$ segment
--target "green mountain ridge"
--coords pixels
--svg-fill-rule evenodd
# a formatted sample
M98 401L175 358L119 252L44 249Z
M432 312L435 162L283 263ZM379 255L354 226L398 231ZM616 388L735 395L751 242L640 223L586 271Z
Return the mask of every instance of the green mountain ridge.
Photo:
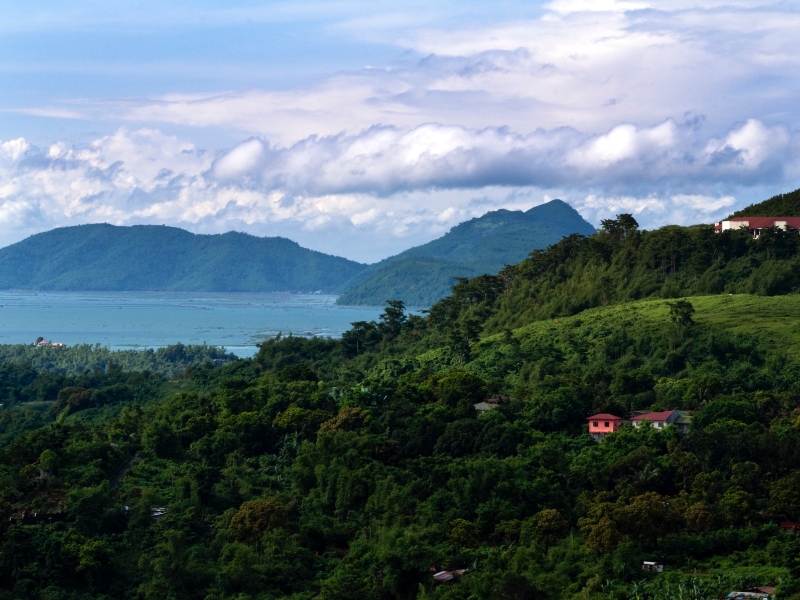
M339 304L382 305L387 299L400 299L410 306L428 306L448 294L456 278L476 276L487 273L496 273L506 265L516 263L525 258L531 251L544 248L573 233L591 235L596 231L576 210L561 200L554 200L525 211L496 210L457 225L443 236L426 244L417 246L370 266L354 279L350 288L337 300Z
M121 227L104 224L60 228L38 234L0 250L0 289L22 289L84 291L223 291L228 292L333 291L367 267L350 260L303 248L289 239L277 237L263 238L236 232L214 235L199 235L174 227L144 225Z
M544 247L573 232L591 233L595 230L568 205L556 200L524 212L499 210L457 225L443 237L370 266L308 249L282 237L259 237L237 232L202 236L175 227L142 225L125 227L101 224L56 228L0 249L0 289L83 291L307 292L344 293L339 304L382 305L387 298L398 298L413 306L428 306L448 293L455 278L496 272L506 264L522 260L532 249Z

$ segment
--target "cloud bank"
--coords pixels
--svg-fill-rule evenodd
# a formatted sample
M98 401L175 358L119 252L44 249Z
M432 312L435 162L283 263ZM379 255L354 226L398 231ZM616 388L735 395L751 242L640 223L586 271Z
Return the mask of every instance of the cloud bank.
M0 244L55 226L83 222L166 223L205 233L237 229L263 235L285 235L313 248L372 261L440 235L457 222L496 208L525 209L554 197L566 199L593 223L621 211L633 212L644 226L710 221L745 203L800 186L800 88L793 84L800 76L800 59L795 49L800 10L790 5L738 0L723 3L676 0L558 0L545 5L539 17L436 28L424 17L413 26L377 16L359 20L351 16L332 27L344 36L389 40L403 53L396 60L336 74L281 89L190 93L182 91L148 97L65 100L14 109L27 115L104 124L111 133L79 145L67 139L39 147L26 137L0 142ZM201 131L204 139L227 140L203 150L192 134Z
M800 176L800 138L795 132L750 118L719 137L703 137L693 121L678 123L670 119L647 128L624 124L596 136L568 128L520 134L505 128L474 129L430 123L407 129L377 125L359 133L307 138L289 146L274 146L259 138L251 138L222 153L213 153L153 129L121 130L78 148L60 142L38 149L22 138L1 143L0 229L7 232L34 231L62 224L105 221L118 224L167 223L206 233L240 229L259 234L292 233L320 249L356 256L372 247L372 260L394 251L391 243L375 244L388 235L398 246L440 234L457 222L497 207L527 208L559 193L593 222L622 210L634 212L643 223L708 221L729 209L735 198L715 191L721 186L750 185L765 180L786 180Z

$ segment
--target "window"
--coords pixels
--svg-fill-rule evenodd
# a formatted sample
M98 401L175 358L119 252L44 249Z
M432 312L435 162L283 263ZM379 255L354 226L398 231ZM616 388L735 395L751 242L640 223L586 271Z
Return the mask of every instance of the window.
M597 427L599 425L598 421L594 421L593 424L594 427Z
M609 422L605 422L604 425L604 427L608 428L609 426Z

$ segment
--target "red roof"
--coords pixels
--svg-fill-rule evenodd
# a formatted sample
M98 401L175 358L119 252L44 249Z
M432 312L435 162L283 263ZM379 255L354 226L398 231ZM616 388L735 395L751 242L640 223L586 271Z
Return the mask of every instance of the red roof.
M773 227L776 221L785 221L788 228L800 228L800 217L783 217L777 216L775 217L734 217L726 220L729 221L735 222L748 221L748 229L757 229Z
M752 588L753 591L763 593L770 595L774 595L775 591L775 587L771 586L760 586L758 587Z
M659 422L666 421L669 417L674 411L670 410L668 411L654 412L650 412L645 414L634 416L629 420L634 421L648 420L654 422Z
M593 416L587 417L586 421L587 420L608 421L622 421L623 418L610 414L601 413L603 414L598 414Z

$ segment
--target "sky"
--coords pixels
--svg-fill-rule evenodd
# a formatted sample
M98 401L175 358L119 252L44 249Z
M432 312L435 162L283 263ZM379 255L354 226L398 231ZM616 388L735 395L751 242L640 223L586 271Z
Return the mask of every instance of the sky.
M594 225L621 212L631 212L644 228L715 221L746 205L800 187L800 54L795 50L800 10L797 2L652 0L454 1L385 3L354 1L185 1L13 0L0 5L0 246L55 227L87 223L166 224L199 233L244 232L288 237L309 248L370 263L445 234L454 224L496 209L525 210L557 197L568 202Z

